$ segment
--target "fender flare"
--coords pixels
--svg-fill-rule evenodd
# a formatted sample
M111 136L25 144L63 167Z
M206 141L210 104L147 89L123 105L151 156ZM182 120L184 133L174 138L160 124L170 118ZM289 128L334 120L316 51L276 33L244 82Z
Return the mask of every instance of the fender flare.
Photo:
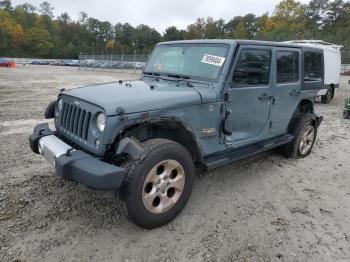
M137 125L143 126L151 124L155 124L168 121L171 122L175 122L179 124L187 131L192 134L192 138L196 146L196 149L200 158L202 158L204 152L197 138L192 129L185 118L181 117L177 115L164 115L150 116L148 113L146 117L134 119L130 119L124 118L123 121L124 122L118 132L115 132L115 136L114 134L113 138L115 142L121 131ZM137 156L142 153L137 148L139 147L134 144L132 144L133 150L139 151L138 153L132 152ZM127 133L125 136L121 137L120 144L125 138L129 138ZM131 147L130 140L125 140L125 144L127 141L130 145L127 146L127 147ZM132 139L138 143L142 146L140 142L135 139ZM118 151L123 153L123 150ZM126 148L127 145L122 147ZM119 149L119 144L117 149Z

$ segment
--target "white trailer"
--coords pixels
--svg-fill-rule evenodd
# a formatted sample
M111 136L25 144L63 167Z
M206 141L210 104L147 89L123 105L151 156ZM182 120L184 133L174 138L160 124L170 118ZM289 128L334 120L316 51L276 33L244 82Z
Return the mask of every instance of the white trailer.
M329 43L319 40L295 40L291 41L286 41L288 42L306 46L319 48L323 50L324 58L324 88L321 88L319 92L318 91L318 96L321 96L321 101L326 104L330 103L334 96L335 89L339 87L341 68L341 54L340 49L343 47L341 46Z

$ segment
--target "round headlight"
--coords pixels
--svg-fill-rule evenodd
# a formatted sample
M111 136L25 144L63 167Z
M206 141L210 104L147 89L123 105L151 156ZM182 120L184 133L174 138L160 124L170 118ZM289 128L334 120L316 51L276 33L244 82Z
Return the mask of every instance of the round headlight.
M59 99L57 104L57 108L59 112L61 112L63 107L63 103L62 99Z
M97 127L99 130L99 131L103 132L105 128L106 124L106 118L104 114L103 113L99 113L97 117L96 123Z

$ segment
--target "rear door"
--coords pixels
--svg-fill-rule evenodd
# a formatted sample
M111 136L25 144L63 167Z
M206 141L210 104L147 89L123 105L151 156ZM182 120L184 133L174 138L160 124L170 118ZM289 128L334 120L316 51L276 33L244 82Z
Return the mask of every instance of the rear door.
M270 132L275 135L286 134L289 122L295 110L301 95L301 52L299 49L287 48L276 48L275 64L276 66L276 77L274 78L273 91L273 98L271 112Z

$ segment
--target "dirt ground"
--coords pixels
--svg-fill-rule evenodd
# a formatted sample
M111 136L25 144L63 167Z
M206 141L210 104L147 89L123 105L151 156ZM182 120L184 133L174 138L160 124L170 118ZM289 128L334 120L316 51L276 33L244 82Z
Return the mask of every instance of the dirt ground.
M343 100L350 92L346 77L342 78L341 87L331 105L317 104L316 110L326 117L319 130L317 141L311 155L303 160L289 160L277 154L266 153L199 175L196 179L193 193L185 209L171 224L153 230L143 230L130 223L122 213L120 203L114 199L112 193L95 191L74 183L65 181L54 175L54 170L43 158L30 152L28 138L34 125L43 121L43 113L49 101L53 99L61 88L70 88L88 84L135 78L135 75L87 71L80 71L75 68L55 68L47 66L21 66L15 69L0 69L0 261L202 261L350 261L350 120L342 120Z

